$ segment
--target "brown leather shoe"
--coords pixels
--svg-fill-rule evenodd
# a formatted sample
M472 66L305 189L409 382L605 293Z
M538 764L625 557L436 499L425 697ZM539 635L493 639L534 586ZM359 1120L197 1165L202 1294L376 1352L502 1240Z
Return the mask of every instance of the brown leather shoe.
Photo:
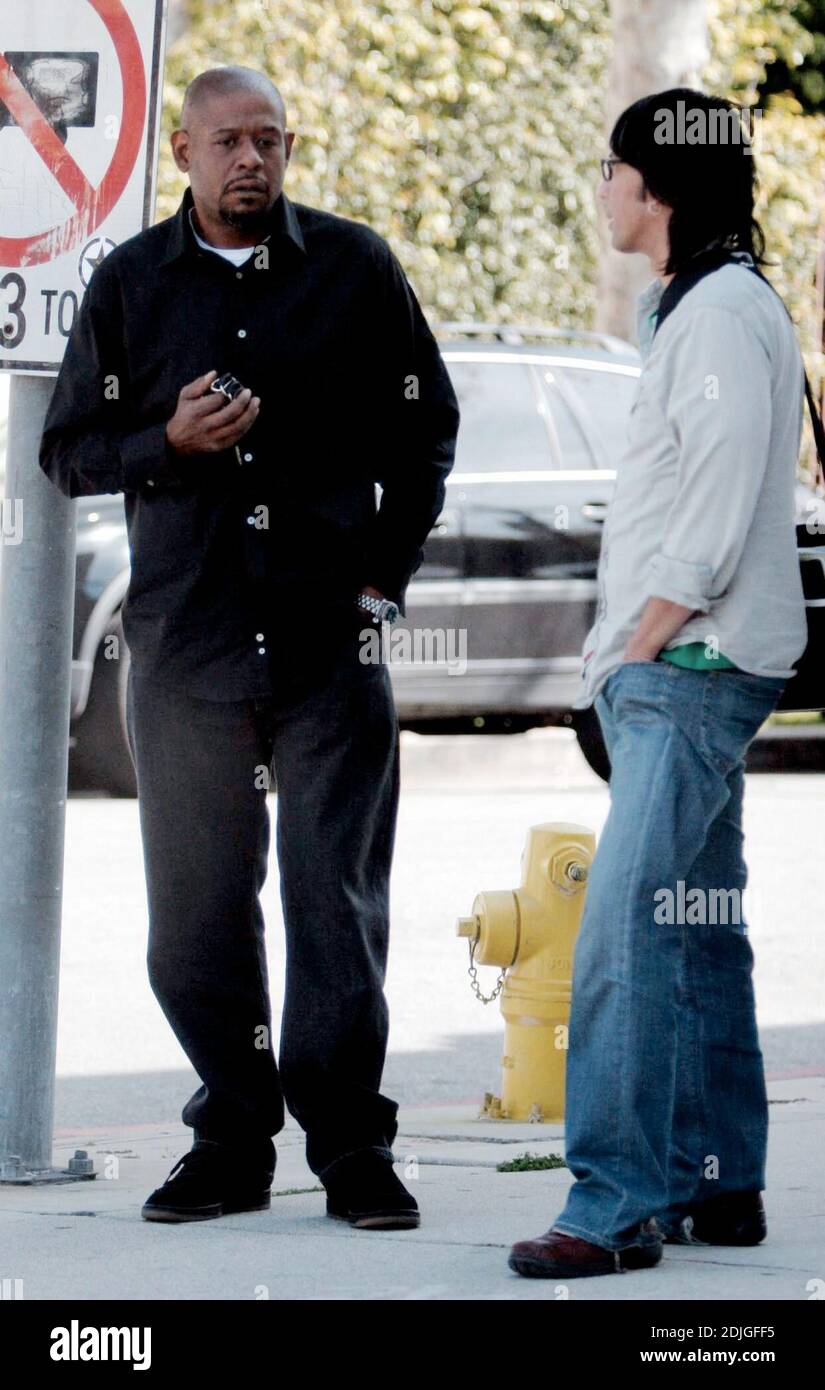
M640 1227L636 1242L616 1251L612 1251L552 1228L539 1238L519 1242L512 1247L508 1263L512 1271L527 1277L568 1279L578 1277L586 1277L651 1267L659 1263L662 1257L662 1240L654 1222L646 1222Z

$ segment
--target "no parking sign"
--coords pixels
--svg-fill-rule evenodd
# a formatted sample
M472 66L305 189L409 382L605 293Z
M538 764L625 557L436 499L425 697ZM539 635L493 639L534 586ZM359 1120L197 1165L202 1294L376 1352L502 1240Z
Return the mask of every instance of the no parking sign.
M56 373L84 291L95 268L111 249L150 224L154 202L166 0L29 0L0 16L0 369L28 373Z

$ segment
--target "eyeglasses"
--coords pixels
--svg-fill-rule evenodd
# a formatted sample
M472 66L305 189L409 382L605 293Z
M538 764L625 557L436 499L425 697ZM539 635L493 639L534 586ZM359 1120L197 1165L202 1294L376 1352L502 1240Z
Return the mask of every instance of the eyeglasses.
M602 175L605 181L611 181L613 170L613 166L624 161L614 157L603 158L600 162Z

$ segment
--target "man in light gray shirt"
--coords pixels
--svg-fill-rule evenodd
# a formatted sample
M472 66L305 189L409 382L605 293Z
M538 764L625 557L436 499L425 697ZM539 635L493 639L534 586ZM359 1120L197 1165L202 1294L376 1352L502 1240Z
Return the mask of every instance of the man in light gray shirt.
M611 809L594 859L575 957L567 1066L567 1162L575 1178L563 1211L546 1235L513 1246L510 1267L527 1276L565 1278L653 1266L661 1259L663 1242L754 1245L766 1236L763 1202L768 1111L751 976L753 957L740 905L747 874L742 852L744 760L750 743L776 704L806 644L807 628L795 538L794 489L805 375L792 324L779 298L755 270L765 246L753 214L754 160L738 111L732 104L681 88L643 99L618 118L600 188L616 249L646 254L657 277L639 300L639 337L644 363L601 548L597 617L585 643L581 708L595 704L611 763ZM684 139L686 109L693 140Z
M721 655L744 672L788 679L805 645L807 632L794 530L794 478L799 449L804 373L792 323L778 296L751 271L752 257L745 252L700 279L651 341L651 320L660 308L670 276L653 282L638 302L640 344L644 365L601 547L598 615L585 643L583 693L576 706L590 705L609 677L624 662L697 645L707 648L708 669L718 669Z

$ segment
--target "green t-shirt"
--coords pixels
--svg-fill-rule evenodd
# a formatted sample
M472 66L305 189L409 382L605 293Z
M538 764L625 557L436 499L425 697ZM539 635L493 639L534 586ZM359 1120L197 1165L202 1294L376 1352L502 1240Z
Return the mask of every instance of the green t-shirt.
M706 652L706 644L702 642L691 642L669 650L663 650L659 653L658 660L664 660L681 667L697 670L735 670L739 668L721 653L714 657L707 657Z

